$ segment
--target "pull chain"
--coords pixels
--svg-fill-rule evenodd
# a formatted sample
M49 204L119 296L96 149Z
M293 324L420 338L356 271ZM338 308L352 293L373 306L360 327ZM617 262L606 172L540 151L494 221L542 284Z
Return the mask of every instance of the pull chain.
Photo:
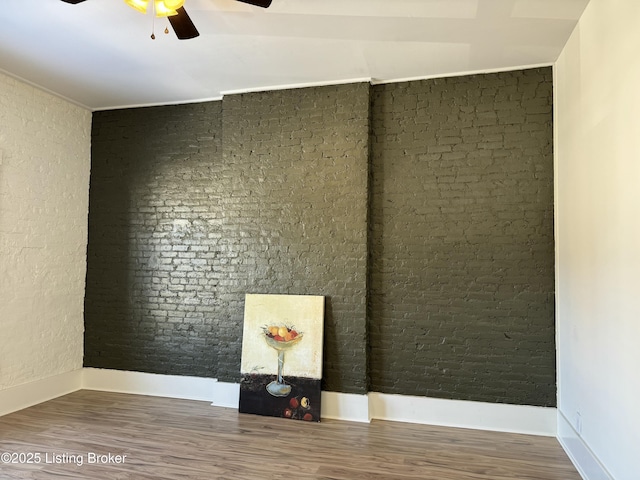
M152 33L150 37L152 40L156 40L155 31L155 25L156 11L155 2L152 1L153 7L153 12L152 29ZM164 34L169 34L169 30L168 27L165 27L164 32Z
M155 20L156 14L155 1L152 0L152 33L150 38L153 40L155 40L156 39L155 34Z

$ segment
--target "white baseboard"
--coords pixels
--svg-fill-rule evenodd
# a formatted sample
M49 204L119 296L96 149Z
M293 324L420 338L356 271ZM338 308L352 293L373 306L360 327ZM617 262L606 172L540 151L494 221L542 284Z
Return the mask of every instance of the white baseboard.
M376 419L464 428L488 430L546 436L555 436L557 432L557 409L552 408L438 399L423 397L385 394L373 392L363 395L322 391L321 417L360 422L368 422L372 419ZM214 406L237 408L240 388L239 384L219 382L215 387L216 391Z
M212 401L212 406L238 409L240 392L240 383L217 382L214 388L214 395Z
M371 422L369 403L368 395L362 395L323 391L321 398L321 418L327 418L360 422Z
M613 480L613 478L607 471L586 443L576 431L561 411L558 411L558 431L557 436L560 443L574 465L584 480Z
M425 397L394 395L372 392L366 395L331 392L322 392L321 417L361 422L368 422L372 419L395 421L550 436L556 436L558 429L558 415L556 408L550 408L437 399ZM79 370L0 391L0 416L82 389L177 398L211 402L216 407L238 408L240 386L236 383L222 382L209 378L162 375L137 372L89 368ZM573 447L576 452L573 457L584 463L582 449ZM571 448L574 442L573 437L566 435L565 449ZM593 476L588 480L612 480L608 477Z
M500 404L400 395L385 394L372 392L368 394L369 400L370 417L385 420L463 428L486 430L547 436L555 436L557 432L557 409L549 407L539 407L522 405Z
M8 414L76 391L81 389L83 369L72 371L9 388L0 391L0 416Z
M154 374L139 372L89 368L83 368L82 389L145 395L205 401L211 402L214 398L217 379L208 378Z

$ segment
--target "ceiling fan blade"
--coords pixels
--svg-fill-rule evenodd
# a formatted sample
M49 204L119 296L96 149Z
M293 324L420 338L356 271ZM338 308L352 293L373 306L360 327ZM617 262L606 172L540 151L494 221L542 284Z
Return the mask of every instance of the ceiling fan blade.
M273 0L238 0L238 1L252 5L264 8L268 8L271 4Z
M84 0L62 0L63 2L71 4L76 4L86 1Z
M200 35L183 6L177 9L177 15L169 16L168 18L177 37L182 40L194 38Z

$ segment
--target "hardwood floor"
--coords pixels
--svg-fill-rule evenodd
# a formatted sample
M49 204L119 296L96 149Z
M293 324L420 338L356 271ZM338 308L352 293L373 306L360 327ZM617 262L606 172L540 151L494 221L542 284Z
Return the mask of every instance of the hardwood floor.
M111 480L192 479L205 480L300 479L372 480L415 479L456 480L580 480L579 476L556 440L551 438L378 421L367 424L328 420L316 423L239 414L236 410L213 407L204 402L89 391L84 390L0 418L0 479L107 479ZM17 463L32 460L30 464L6 463L7 452Z

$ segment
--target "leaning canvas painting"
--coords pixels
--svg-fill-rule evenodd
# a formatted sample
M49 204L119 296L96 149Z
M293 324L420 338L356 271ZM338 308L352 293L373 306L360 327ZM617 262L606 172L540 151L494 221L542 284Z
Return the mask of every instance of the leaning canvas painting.
M245 298L239 412L311 421L320 421L320 412L324 311L324 296L247 294Z

